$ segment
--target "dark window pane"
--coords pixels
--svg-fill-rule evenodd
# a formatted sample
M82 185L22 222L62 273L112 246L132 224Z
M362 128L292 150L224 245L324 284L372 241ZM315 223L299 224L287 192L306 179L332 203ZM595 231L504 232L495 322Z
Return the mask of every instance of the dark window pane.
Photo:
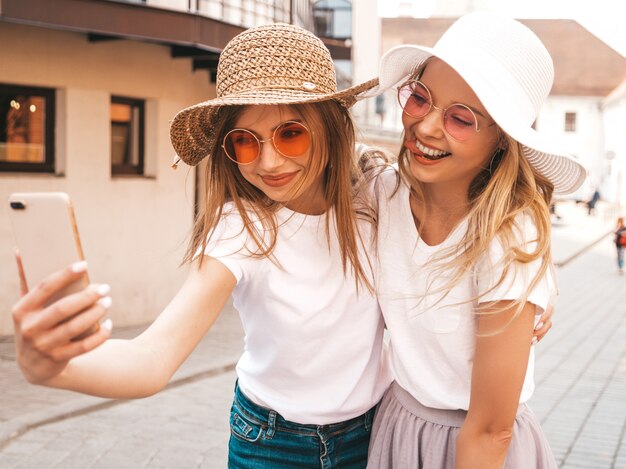
M120 165L127 164L129 159L130 127L129 123L122 123L112 122L112 139L111 143L112 151L112 156L111 160L113 165Z
M53 135L54 129L52 113L54 91L9 85L0 85L0 169L7 171L53 171Z
M565 131L568 132L575 132L576 130L576 113L574 112L566 112L565 115Z
M113 174L143 174L143 154L144 120L143 113L144 105L143 101L124 98L113 97L110 110L111 116L111 161Z

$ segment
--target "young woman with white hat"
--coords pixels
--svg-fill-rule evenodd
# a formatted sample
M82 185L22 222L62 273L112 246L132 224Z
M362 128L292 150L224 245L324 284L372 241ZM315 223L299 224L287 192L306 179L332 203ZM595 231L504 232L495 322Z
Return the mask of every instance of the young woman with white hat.
M44 287L26 292L14 309L19 365L30 382L107 397L128 398L147 396L161 390L213 323L232 292L245 332L244 352L236 367L238 378L231 414L229 468L365 467L374 408L391 381L382 361L383 321L373 290L372 249L375 217L360 186L365 183L355 158L354 129L348 110L359 93L374 86L374 81L337 92L332 58L323 43L311 33L294 26L279 24L249 29L233 39L221 53L217 78L217 98L180 111L171 124L171 139L179 158L191 166L206 158L206 207L196 223L186 257L191 265L189 276L173 300L145 332L133 340L108 340L108 329L74 343L70 340L105 313L107 287L92 287L45 307L47 297L81 274L84 264L53 274ZM58 322L86 310L68 322Z
M530 338L539 314L547 308L555 289L550 253L550 227L549 204L553 194L574 192L585 179L585 171L554 139L535 132L533 125L553 83L553 65L548 52L533 32L517 21L488 13L473 13L458 19L432 48L404 44L390 50L381 58L379 87L365 94L374 95L397 84L403 113L404 139L397 171L386 171L377 180L378 215L378 296L390 337L390 362L395 381L385 395L375 416L368 468L552 468L557 466L538 422L526 404L533 392L533 352Z

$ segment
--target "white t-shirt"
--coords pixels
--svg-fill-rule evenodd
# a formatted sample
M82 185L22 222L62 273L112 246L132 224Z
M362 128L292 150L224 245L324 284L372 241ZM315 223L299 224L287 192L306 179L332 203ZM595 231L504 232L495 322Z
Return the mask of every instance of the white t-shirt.
M397 185L397 172L389 169L378 178L376 190L379 209L378 242L379 265L377 286L379 300L390 336L390 360L394 379L420 402L428 407L446 409L469 409L472 366L475 349L476 317L471 299L479 292L485 292L498 281L503 267L497 265L503 251L499 241L493 241L489 252L479 262L475 272L469 273L440 301L442 293L423 295L425 291L434 292L446 285L446 276L439 273L432 275L434 258L445 249L457 246L468 228L465 220L438 246L429 246L419 238L413 219L409 202L409 187L401 181L398 191L389 199ZM480 301L513 300L521 297L539 267L539 260L528 265L510 269L502 285L480 298ZM545 309L555 288L550 274L543 277L529 295L528 301L536 305L538 315ZM528 401L533 391L534 356L532 348L521 395L520 402ZM536 231L528 216L518 220L523 227L520 239L532 240Z
M330 246L326 236L326 216L303 215L282 207L277 213L278 227L277 240L273 253L281 267L266 258L252 258L248 250L256 251L248 240L240 215L231 204L226 204L224 214L204 253L219 260L235 275L237 284L233 293L234 305L240 314L245 334L244 351L236 367L241 390L257 404L273 409L289 420L305 424L329 424L351 419L364 413L378 402L391 380L382 356L384 325L376 297L364 287L357 292L351 271L344 277L339 247L332 221ZM363 239L372 241L370 223L360 222ZM370 261L376 265L373 253Z

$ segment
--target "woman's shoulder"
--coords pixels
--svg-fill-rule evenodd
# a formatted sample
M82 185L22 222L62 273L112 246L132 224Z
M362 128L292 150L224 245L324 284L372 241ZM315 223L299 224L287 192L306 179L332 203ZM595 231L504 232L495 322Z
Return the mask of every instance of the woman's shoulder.
M370 176L374 177L387 169L392 164L394 159L387 150L381 148L368 145L363 143L357 142L355 146L355 151L358 165L362 173L366 176L370 175Z
M247 236L246 226L258 232L264 232L264 226L261 220L258 211L253 208L248 201L244 201L238 206L233 201L227 202L223 205L219 219L217 221L216 231L222 234L230 237Z
M536 239L538 233L537 226L537 222L531 212L525 211L520 213L515 217L513 231L515 237L520 241L525 241L527 242Z
M515 216L510 230L500 232L500 233L492 238L490 243L486 250L481 257L484 260L489 258L491 262L509 257L506 253L513 249L521 249L529 253L535 249L538 238L538 234L537 225L531 213L525 212L521 212Z
M389 173L393 171L393 158L386 150L361 143L355 144L355 154L361 176L361 186L365 185L371 189L377 184L379 184L379 179L388 177Z

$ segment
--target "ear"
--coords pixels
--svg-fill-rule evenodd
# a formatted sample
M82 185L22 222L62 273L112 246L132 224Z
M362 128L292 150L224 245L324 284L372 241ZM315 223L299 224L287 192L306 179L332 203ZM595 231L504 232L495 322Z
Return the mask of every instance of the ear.
M505 153L509 148L510 142L509 144L510 139L504 131L499 127L498 128L498 137L496 150L501 150Z

